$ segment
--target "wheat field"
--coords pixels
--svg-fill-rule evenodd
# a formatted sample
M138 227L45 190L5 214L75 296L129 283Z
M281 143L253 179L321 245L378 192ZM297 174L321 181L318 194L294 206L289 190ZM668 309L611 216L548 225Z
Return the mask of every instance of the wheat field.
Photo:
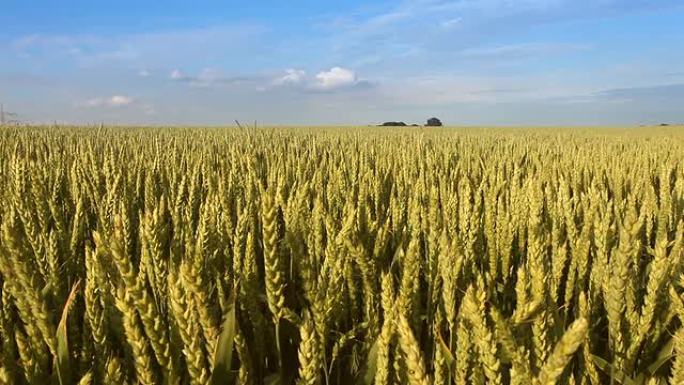
M684 384L684 260L684 131L678 127L627 129L555 129L205 128L0 127L0 384L319 384L539 384Z

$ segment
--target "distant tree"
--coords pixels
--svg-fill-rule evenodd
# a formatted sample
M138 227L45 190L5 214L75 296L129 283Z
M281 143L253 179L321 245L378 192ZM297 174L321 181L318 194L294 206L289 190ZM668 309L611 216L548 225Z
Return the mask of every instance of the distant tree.
M407 126L407 124L403 122L397 122L392 121L388 122L385 122L380 125L382 126Z
M426 126L430 126L434 127L438 126L442 126L442 122L437 118L433 117L429 119L428 118Z

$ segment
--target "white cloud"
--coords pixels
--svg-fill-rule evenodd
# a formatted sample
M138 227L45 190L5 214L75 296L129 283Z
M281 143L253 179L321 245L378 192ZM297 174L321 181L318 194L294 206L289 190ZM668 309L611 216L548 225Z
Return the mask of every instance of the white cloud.
M123 106L131 104L133 101L130 97L119 95L114 95L107 100L106 103L109 106L115 107L119 106Z
M180 71L181 70L175 69L171 71L170 78L173 80L181 80L187 77Z
M88 108L115 107L122 107L130 105L134 103L134 99L130 97L121 95L115 95L103 98L101 97L93 98L89 99L84 102L79 104L80 106Z
M353 85L357 82L357 77L355 72L351 70L340 67L334 67L329 70L320 72L316 76L316 86L319 88L329 90Z
M273 82L275 85L298 84L304 81L306 76L306 72L302 70L294 69L285 69L285 74L275 79Z
M143 77L147 77L151 76L151 72L149 70L143 69L138 72L138 76Z

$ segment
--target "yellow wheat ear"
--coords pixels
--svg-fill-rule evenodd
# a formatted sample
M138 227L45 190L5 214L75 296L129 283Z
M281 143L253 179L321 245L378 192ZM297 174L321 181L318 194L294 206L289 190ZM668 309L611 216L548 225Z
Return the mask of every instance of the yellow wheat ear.
M557 380L561 375L563 371L570 361L577 350L586 339L588 330L588 323L586 319L580 318L572 323L566 332L565 332L542 368L538 377L538 383L541 385L548 385L555 384Z
M415 337L405 316L401 315L398 318L396 331L404 357L404 362L407 369L407 377L411 385L428 385L431 383L426 371L425 366L420 347Z

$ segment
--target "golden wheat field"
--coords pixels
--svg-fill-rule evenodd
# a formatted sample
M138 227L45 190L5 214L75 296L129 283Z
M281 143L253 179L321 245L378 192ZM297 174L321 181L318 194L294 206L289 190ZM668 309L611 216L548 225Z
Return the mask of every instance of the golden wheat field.
M0 129L0 384L281 384L421 384L684 384L684 132L682 128L584 129L177 128L7 127Z

